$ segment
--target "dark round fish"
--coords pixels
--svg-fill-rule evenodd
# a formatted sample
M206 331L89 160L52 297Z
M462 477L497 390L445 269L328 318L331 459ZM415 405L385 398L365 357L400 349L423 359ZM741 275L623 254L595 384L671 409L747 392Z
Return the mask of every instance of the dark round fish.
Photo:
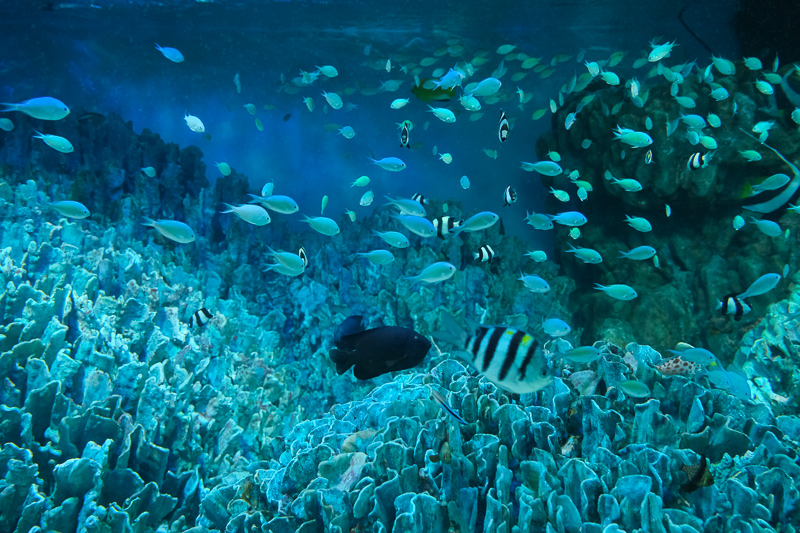
M509 186L504 190L504 203L503 207L509 206L517 201L517 193L513 187Z
M330 359L336 364L337 373L342 374L352 367L356 378L362 380L371 379L386 373L413 368L422 362L431 347L431 341L411 329L397 326L386 326L365 330L360 316L351 316L343 321L337 329L334 336L335 348L329 352Z
M189 326L192 327L196 325L201 328L205 326L213 317L213 315L207 308L203 307L192 315L189 320Z

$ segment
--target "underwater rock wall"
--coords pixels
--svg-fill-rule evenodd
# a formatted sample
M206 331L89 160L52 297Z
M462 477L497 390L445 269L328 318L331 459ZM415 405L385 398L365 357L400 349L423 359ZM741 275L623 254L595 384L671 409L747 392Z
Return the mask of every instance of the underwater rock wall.
M779 223L782 232L777 238L765 235L751 223L751 216L760 214L742 210L745 198L764 177L781 172L794 178L794 171L769 150L741 131L749 132L758 121L775 120L767 141L791 162L800 157L800 133L788 113L779 83L771 96L758 91L755 84L764 75L735 62L735 75L723 75L713 70L714 84L703 81L697 66L676 66L675 71L684 71L679 95L697 107L685 107L671 94L677 86L651 72L638 100L632 98L628 79L613 87L597 79L582 90L572 93L553 116L553 129L537 140L537 151L542 159L549 150L557 150L593 187L589 200L579 206L590 221L577 245L597 249L607 261L598 265L585 265L562 249L558 256L564 274L575 280L576 318L584 325L587 339L609 338L620 344L643 340L662 351L684 341L707 347L729 362L736 348L732 343L746 333L781 294L753 298L757 310L737 323L716 311L717 302L727 294L743 292L755 279L768 272L781 273L787 264L792 271L800 258L797 254L800 219L796 213L782 209L762 217ZM613 283L631 279L640 297L630 302L609 303L603 295L590 290L593 283ZM615 139L612 133L619 126L649 133L653 145L635 149ZM642 245L650 245L658 250L659 263L618 259L619 253ZM625 215L645 217L653 224L650 232L642 233L625 225ZM696 170L687 169L687 162L694 153L708 154L711 164ZM546 187L567 188L570 184L566 172L555 178L541 176ZM609 178L638 180L643 190L628 193ZM689 128L680 118L686 114L702 117L704 129ZM719 101L709 96L710 86L723 88L730 96ZM748 162L739 152L756 149L764 158ZM580 117L569 129L564 127L566 118L581 106ZM748 223L736 232L731 222L739 214ZM625 331L606 318L612 315L631 326ZM550 198L550 212L562 210L564 205ZM558 239L567 240L567 229L557 225ZM721 121L717 127L704 120L711 114ZM652 154L652 163L645 161L648 149ZM789 77L794 66L784 67Z

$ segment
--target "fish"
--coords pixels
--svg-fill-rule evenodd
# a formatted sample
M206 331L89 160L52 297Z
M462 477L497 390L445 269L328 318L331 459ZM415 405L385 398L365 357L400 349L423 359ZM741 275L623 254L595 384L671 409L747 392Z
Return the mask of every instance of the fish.
M309 262L307 254L304 248L301 246L298 251L298 256L302 259L304 267L308 265Z
M505 188L503 199L504 199L504 203L503 207L509 206L517 201L517 193L513 187L507 186L506 190Z
M363 187L369 184L370 183L370 179L368 176L364 175L355 180L351 183L350 187Z
M688 170L697 170L702 168L706 168L711 160L710 154L705 154L701 152L696 152L690 156L688 160L686 165Z
M533 251L530 251L523 255L528 257L534 261L538 263L547 260L547 255L545 251L541 250L537 250Z
M347 139L352 139L356 134L355 130L350 126L344 126L338 130L338 133Z
M379 160L368 158L375 164L388 171L398 172L403 170L406 168L406 164L400 159L396 157L386 157Z
M223 176L228 176L231 174L232 170L229 164L224 162L220 162L222 163L215 163L216 168L218 169Z
M455 355L467 361L481 374L501 388L514 393L521 394L536 392L553 382L553 374L537 340L526 332L515 328L500 326L483 326L468 320L469 332L461 327L449 313L441 312L440 317L442 329L433 333L434 339L460 348Z
M415 234L425 238L434 236L436 234L436 230L432 222L425 218L419 216L409 215L393 215L390 217L399 221L407 229Z
M640 232L648 232L652 230L652 227L649 221L642 217L633 217L626 215L625 221L634 229Z
M752 308L749 304L734 293L732 293L723 297L722 301L718 300L716 309L720 311L723 316L728 315L734 315L734 320L738 321L741 320L742 316L750 312Z
M276 263L279 264L288 269L300 273L304 270L308 262L304 249L300 247L300 251L296 254L289 252L281 252L273 250L271 247L267 246L268 251L265 255L266 257L275 259Z
M532 212L528 213L526 209L526 223L532 226L538 230L546 230L553 229L553 223L550 216L546 214L542 213L538 213Z
M164 57L173 62L178 63L183 62L185 58L181 52L175 48L169 47L162 47L155 43L155 47Z
M504 143L507 139L509 132L509 122L502 108L499 122L498 133L498 137L501 143Z
M391 246L398 248L406 248L410 246L410 243L408 239L404 234L394 231L380 232L376 230L372 230L372 233L376 235L381 238L385 242Z
M390 107L393 109L400 109L405 106L410 102L410 98L406 98L404 99L396 99L391 102Z
M703 366L715 365L717 362L716 356L707 349L691 347L684 350L667 350L672 354L677 356L679 355L683 360Z
M337 374L341 375L351 368L356 379L367 380L392 372L410 369L419 365L425 358L432 345L430 341L412 329L398 326L383 326L365 330L363 316L355 315L347 318L339 325L334 335L334 348L329 351L329 357L336 367Z
M517 281L522 281L525 287L532 292L542 294L547 292L550 290L550 286L546 280L535 274L529 275L522 275Z
M474 260L480 260L480 262L491 262L495 255L494 250L487 244L483 244L477 252L473 252L473 256Z
M747 290L738 296L739 299L743 299L764 294L777 286L781 279L781 275L776 273L769 273L760 277L749 286Z
M343 108L343 103L341 98L338 94L334 92L328 93L325 91L323 91L322 95L326 100L330 107L336 110Z
M325 217L310 217L304 214L302 222L308 223L312 229L326 236L333 236L340 233L340 229L337 223L332 219Z
M568 334L571 330L571 328L564 320L556 318L543 319L542 322L542 327L545 333L551 337L561 337Z
M587 218L582 213L575 211L571 211L567 212L564 212L549 216L549 219L559 224L572 227L581 226L588 222Z
M652 150L648 150L645 156L645 164L649 164L652 163L653 158L652 154Z
M451 233L455 236L461 233L462 231L471 232L479 231L493 226L500 218L498 214L488 211L482 211L470 217L462 224L455 228Z
M603 292L616 299L627 301L636 298L638 295L632 287L622 284L614 284L605 286L595 282L594 288Z
M750 218L751 220L761 232L768 236L773 237L781 236L780 235L782 231L780 225L773 221L767 220L761 220L751 216Z
M657 45L652 42L650 44L652 49L647 58L649 62L657 62L665 58L670 56L673 49L676 45L674 40L671 42L667 42L661 45Z
M359 205L366 207L366 206L370 206L373 202L374 198L374 194L372 190L368 190L362 195L359 201Z
M567 352L560 354L560 357L574 364L586 364L594 361L600 358L603 354L598 349L593 346L581 346L572 349Z
M543 175L553 177L562 173L563 171L562 167L555 162L551 161L541 161L534 163L526 162L522 162L521 167L524 170L530 172L536 172Z
M281 195L259 196L249 194L252 199L250 203L259 203L270 210L282 214L292 214L298 211L299 207L295 200L287 196Z
M194 231L186 224L182 222L174 220L163 220L165 219L154 220L144 216L144 221L141 225L152 227L165 237L176 242L185 244L194 242L196 238Z
M424 196L425 195L423 195L419 193L413 193L411 199L419 203L424 206L428 203L428 202Z
M462 417L455 412L444 397L435 390L431 388L431 394L436 402L440 407L457 421L461 424L466 425L468 424Z
M452 123L456 122L456 117L454 113L450 110L446 108L435 108L429 105L429 111L433 113L437 118L446 123Z
M404 122L401 129L400 136L400 146L407 148L411 150L409 133L409 129L406 123Z
M357 252L356 256L360 258L365 258L374 264L385 265L390 263L394 261L394 255L390 251L386 250L379 249L377 250L373 250L369 252Z
M700 365L684 360L683 360L680 355L667 360L661 364L656 366L656 369L664 376L672 376L679 375L687 377L695 375L701 368Z
M47 145L55 150L65 154L74 152L74 147L68 139L60 136L48 134L43 134L36 131L34 138L42 139Z
M441 216L433 219L433 225L436 230L436 234L440 239L444 239L445 235L449 235L454 228L461 226L464 222L464 220L449 216Z
M189 321L189 328L196 326L202 328L208 324L208 323L214 316L207 308L203 307L191 315Z
M70 113L70 109L61 101L52 97L46 96L29 99L19 103L4 103L0 104L6 107L0 111L1 112L19 111L33 118L54 121L63 119Z
M643 189L641 183L634 179L622 179L622 180L612 177L612 183L618 186L624 190L630 192L637 192Z
M4 131L9 132L14 130L14 126L13 122L9 119L5 118L0 118L0 128Z
M89 217L91 214L88 208L79 202L70 200L63 201L58 201L45 204L56 211L60 214L69 218L76 219L83 219Z
M403 278L413 283L423 282L429 284L434 284L442 282L452 277L457 270L455 266L447 262L436 262L424 268L420 273L415 276L411 276Z
M185 113L184 119L188 127L194 132L201 133L205 132L205 128L203 123L198 117Z
M383 196L389 201L383 206L391 206L396 207L401 214L419 217L426 217L426 211L423 205L416 200L403 198L394 199L387 195Z
M652 137L648 134L644 132L638 132L627 128L623 128L618 125L614 131L614 140L618 140L634 148L639 148L651 145L653 141Z
M624 258L632 260L646 260L652 257L657 253L656 249L650 246L644 245L632 249L627 252L621 251L618 253L622 254L617 258Z
M650 396L651 392L650 388L646 384L636 380L624 380L626 381L619 382L614 385L629 396L636 398L645 398Z
M247 204L236 206L225 203L222 204L227 208L219 212L224 214L229 213L233 213L246 222L256 226L263 226L269 224L271 220L268 212L262 206L253 204Z
M565 252L570 253L574 253L577 258L581 259L584 263L591 264L597 264L603 261L601 254L597 251L593 249L580 247L578 248L574 247L570 242L568 244L570 248Z

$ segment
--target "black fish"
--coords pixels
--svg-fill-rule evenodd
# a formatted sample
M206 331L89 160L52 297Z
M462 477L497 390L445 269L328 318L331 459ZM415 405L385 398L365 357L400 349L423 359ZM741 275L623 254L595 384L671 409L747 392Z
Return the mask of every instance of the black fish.
M499 123L498 136L501 143L506 141L508 136L509 130L509 123L507 118L503 110L501 108L501 114Z
M193 327L195 325L201 328L205 326L213 317L213 314L207 309L203 307L192 315L189 320L189 327Z
M285 122L290 120L292 116L292 113L288 113L283 116L283 121Z
M371 379L386 373L408 369L416 366L422 362L431 347L430 341L411 329L397 326L386 326L365 330L362 322L363 316L356 315L345 319L337 329L334 338L335 348L329 352L330 359L336 364L337 373L342 374L353 366L355 378L362 380Z

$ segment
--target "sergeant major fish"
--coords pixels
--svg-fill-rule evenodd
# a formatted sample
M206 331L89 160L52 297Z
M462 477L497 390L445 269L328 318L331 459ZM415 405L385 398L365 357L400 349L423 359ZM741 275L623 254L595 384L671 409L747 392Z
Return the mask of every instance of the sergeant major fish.
M207 308L203 307L191 315L189 322L189 327L198 326L196 327L202 328L207 325L209 321L213 318L213 315Z
M444 312L440 314L442 330L432 333L435 339L455 346L460 349L455 354L472 364L481 374L501 388L519 394L535 392L550 384L553 380L552 373L537 341L530 335L523 331L514 328L499 326L483 326L468 321L469 332L463 329L449 313Z

